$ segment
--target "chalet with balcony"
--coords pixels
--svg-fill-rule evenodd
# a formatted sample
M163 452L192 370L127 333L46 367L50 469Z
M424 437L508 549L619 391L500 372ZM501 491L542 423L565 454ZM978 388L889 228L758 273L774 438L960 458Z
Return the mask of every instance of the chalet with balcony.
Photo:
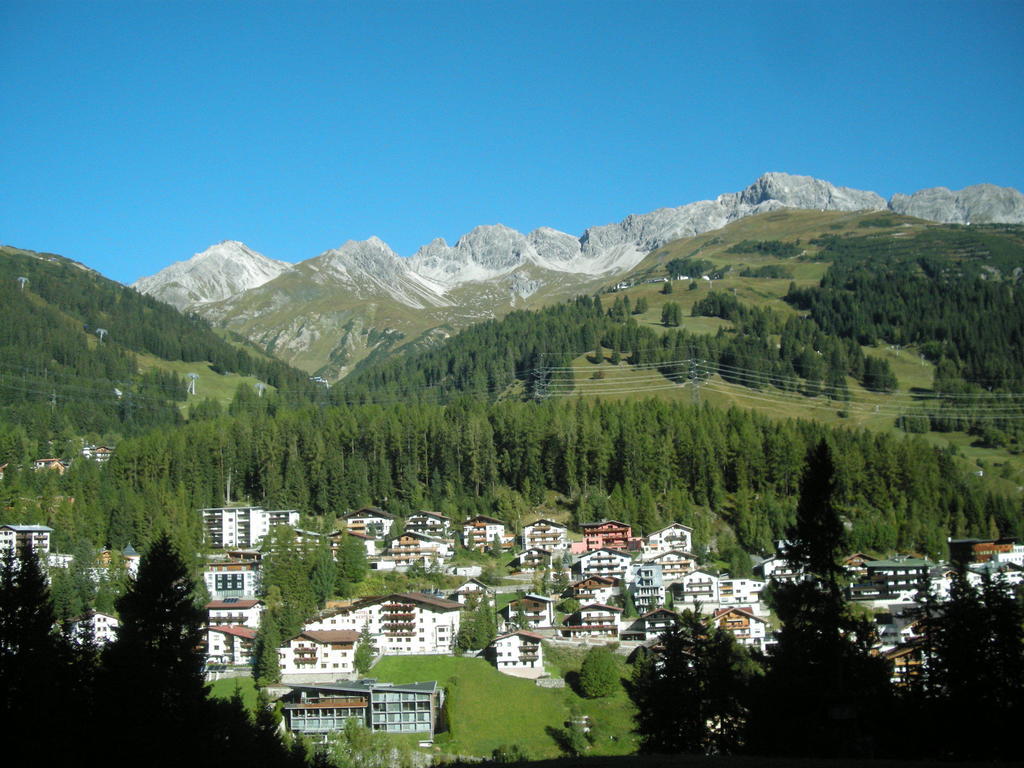
M420 532L408 531L389 541L383 558L391 561L397 569L405 569L415 564L428 568L434 565L439 565L447 560L452 554L452 542L448 539L439 538Z
M805 575L801 567L792 563L781 554L775 554L760 562L754 569L755 574L760 575L765 582L772 581L779 583L796 583L805 579Z
M686 607L694 609L699 605L703 611L711 610L719 605L719 576L706 570L698 569L685 575L673 585L674 604L678 607Z
M465 605L470 595L476 595L480 598L487 596L491 596L495 593L493 589L475 578L471 578L459 587L450 595L450 599L463 605Z
M638 540L633 538L631 526L616 520L606 520L601 522L585 523L580 526L583 534L583 550L589 552L604 549L625 551L636 547Z
M498 671L505 672L525 670L544 670L543 657L542 636L525 630L518 630L497 637L486 650L485 655L496 667Z
M6 524L0 526L0 555L8 551L19 557L31 552L36 554L42 561L50 551L50 540L53 528L43 525L26 525Z
M656 553L646 558L646 561L661 566L663 582L667 585L676 582L688 573L696 569L698 562L697 556L691 552L680 550L670 550L666 552Z
M310 735L321 735L343 729L347 721L355 719L371 730L392 733L418 733L429 737L443 729L442 712L444 693L435 681L404 684L381 683L373 679L363 680L315 685L295 685L282 699L285 726L292 732Z
M866 580L850 586L850 599L855 600L912 602L920 591L928 589L931 563L924 559L905 556L898 556L892 559L868 561L865 565L867 572Z
M578 611L566 617L561 630L562 636L572 639L589 638L593 637L602 638L619 639L619 626L622 609L612 606L594 603L583 607Z
M349 630L338 630L316 631L304 630L284 643L278 650L279 665L282 675L321 675L325 677L347 677L355 674L354 661L354 651L360 632Z
M254 629L258 629L264 609L263 601L256 599L234 598L226 598L212 601L205 606L208 614L208 626L245 626Z
M582 604L595 603L609 604L612 598L620 594L619 580L611 577L597 576L590 576L571 585L566 596L575 599Z
M566 552L569 547L568 529L564 525L545 519L540 519L523 527L522 541L524 549L537 548L554 553Z
M389 534L396 516L376 507L368 506L342 516L346 530L350 533L355 533L378 539L386 538Z
M647 536L646 550L659 553L675 550L690 551L692 547L692 528L678 523L673 523L668 526L652 533Z
M467 549L482 551L486 551L493 548L496 542L502 550L509 549L514 545L514 538L511 534L507 534L504 522L495 518L482 515L478 515L462 523L462 544Z
M546 550L538 548L532 548L523 551L510 560L507 565L514 570L526 573L541 571L551 566L552 557L552 553Z
M737 606L743 605L747 606L760 607L761 602L760 595L765 586L763 581L750 579L728 578L719 578L719 599L718 603L720 607Z
M579 557L572 567L573 572L581 577L596 576L612 577L623 581L631 563L631 557L623 551L612 549L603 548L587 552Z
M519 618L525 618L527 626L518 629L532 629L552 627L554 623L554 599L545 596L533 594L527 594L522 597L507 604L499 610L499 617L504 620L505 627L513 628Z
M422 510L410 515L406 521L405 528L406 532L415 532L442 539L451 539L453 534L453 521L449 517L434 512Z
M622 640L646 642L655 640L667 631L678 624L679 616L672 610L665 608L658 608L642 615L636 619L627 627L622 630Z
M68 464L59 458L44 458L33 461L32 466L34 471L50 470L54 470L62 475L68 467Z
M739 644L764 650L767 634L765 620L758 617L747 607L729 607L715 610L712 616L714 622L719 628L731 633Z
M251 666L253 658L256 630L250 627L242 626L211 626L206 630L207 640L207 665L246 666Z
M70 636L75 641L82 642L87 637L91 636L96 645L103 646L116 639L118 629L120 625L119 619L111 615L94 610L90 610L84 614L70 621L66 626Z

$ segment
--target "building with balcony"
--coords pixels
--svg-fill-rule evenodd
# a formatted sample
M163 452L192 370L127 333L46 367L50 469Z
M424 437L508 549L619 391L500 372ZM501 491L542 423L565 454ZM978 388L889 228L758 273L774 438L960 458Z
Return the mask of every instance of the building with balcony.
M467 549L485 551L492 549L497 544L502 550L512 548L515 538L510 534L506 534L505 524L501 521L494 518L482 515L478 515L462 523L462 544Z
M647 536L646 547L649 551L658 552L666 552L673 550L691 551L692 547L692 528L678 523L673 523L668 526L652 533Z
M712 616L714 622L719 628L732 634L740 645L757 648L763 650L765 646L767 637L766 624L765 620L755 616L749 608L741 607L729 607L715 610Z
M525 630L519 630L497 637L486 650L485 655L496 667L498 671L505 672L528 670L544 671L542 640L541 636Z
M442 539L451 539L453 534L453 521L448 516L429 511L421 510L409 516L406 521L405 526L406 532L415 532Z
M207 665L242 666L251 666L253 658L253 653L256 630L250 627L242 626L212 626L207 628Z
M370 506L348 513L341 518L348 532L360 534L378 539L382 539L388 536L395 520L395 516L376 507Z
M342 729L347 721L354 719L375 731L394 733L418 733L431 736L443 729L442 714L444 691L434 682L420 682L402 685L378 682L372 678L357 681L315 685L295 685L282 699L285 726L292 732L319 735Z
M26 525L6 524L0 526L0 557L6 552L11 552L16 556L22 556L28 553L35 553L42 563L50 552L50 540L53 528L43 525Z
M585 523L580 526L583 534L583 549L588 552L602 549L619 550L624 551L630 549L635 540L632 535L632 527L619 521L611 520L606 520L601 522Z
M299 512L295 510L266 510L261 507L234 507L208 508L199 510L202 517L206 539L209 546L216 549L233 548L256 548L274 525L287 525L295 529L299 522Z
M583 553L572 567L573 572L581 577L592 576L603 576L624 580L631 563L631 557L623 551L612 549L603 548Z
M522 541L524 549L537 548L554 553L559 553L567 551L569 547L568 529L564 525L545 519L541 519L528 524L523 527Z
M638 612L645 613L661 607L665 604L666 592L662 577L662 569L659 564L650 562L632 563L627 576L627 590Z
M618 639L620 619L622 609L612 606L600 604L589 604L566 617L561 628L562 636L572 639L589 638L597 637L601 638Z
M225 558L203 565L203 580L212 600L223 600L229 598L254 598L258 592L260 581L260 563L256 560L229 559Z
M262 601L255 599L233 598L211 601L205 606L208 614L208 626L245 626L254 629L258 629L264 608Z

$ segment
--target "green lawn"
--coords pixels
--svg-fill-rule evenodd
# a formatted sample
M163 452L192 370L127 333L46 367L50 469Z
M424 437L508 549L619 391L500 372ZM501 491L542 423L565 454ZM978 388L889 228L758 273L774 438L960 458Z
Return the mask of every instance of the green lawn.
M211 698L231 699L237 689L240 689L246 707L251 711L255 710L257 698L257 690L254 681L250 676L245 677L220 679L211 683L209 694Z
M614 755L632 753L635 749L635 740L631 732L633 707L624 690L606 699L594 700L581 699L570 689L542 689L532 681L503 675L482 659L439 656L416 656L412 657L384 657L370 674L384 681L400 683L435 680L447 690L450 731L438 740L450 753L467 756L489 756L494 749L503 745L518 744L534 759L559 756L560 750L549 729L561 729L573 710L591 715L599 738L591 749L592 754Z

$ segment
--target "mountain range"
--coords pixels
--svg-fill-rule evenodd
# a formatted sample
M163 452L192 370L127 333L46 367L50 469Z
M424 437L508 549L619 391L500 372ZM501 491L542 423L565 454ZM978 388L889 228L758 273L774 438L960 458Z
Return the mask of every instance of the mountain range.
M503 314L515 308L537 306L596 289L635 268L647 254L672 241L714 230L746 217L786 208L828 211L887 211L943 223L1024 223L1024 196L1017 190L981 183L956 192L941 187L893 197L888 201L873 192L851 189L807 176L768 172L742 191L720 195L715 199L629 216L617 223L591 227L578 237L546 227L524 234L500 224L477 226L450 246L440 237L421 247L413 256L404 259L378 238L349 242L294 265L268 258L237 241L224 241L135 283L134 288L244 335L270 353L302 369L333 379L342 377L367 355L384 352L409 341L425 342L448 335L470 323Z

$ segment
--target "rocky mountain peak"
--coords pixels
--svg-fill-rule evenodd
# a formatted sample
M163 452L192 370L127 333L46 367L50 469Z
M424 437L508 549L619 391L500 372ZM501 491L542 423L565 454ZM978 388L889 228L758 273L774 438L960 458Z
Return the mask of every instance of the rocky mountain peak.
M828 182L808 176L794 175L778 172L765 173L748 187L740 192L721 195L716 200L725 205L759 206L772 200L781 206L807 209L838 210L884 210L887 206L885 199L875 193L836 186Z
M131 286L140 292L152 295L181 309L222 300L264 284L293 267L288 263L271 259L236 240L224 240L195 255L190 259L170 265L153 276L141 278Z
M981 223L1024 223L1024 195L1015 189L988 184L978 184L956 191L943 187L924 189L909 195L895 194L890 202L890 208L899 213L929 220L960 224Z

